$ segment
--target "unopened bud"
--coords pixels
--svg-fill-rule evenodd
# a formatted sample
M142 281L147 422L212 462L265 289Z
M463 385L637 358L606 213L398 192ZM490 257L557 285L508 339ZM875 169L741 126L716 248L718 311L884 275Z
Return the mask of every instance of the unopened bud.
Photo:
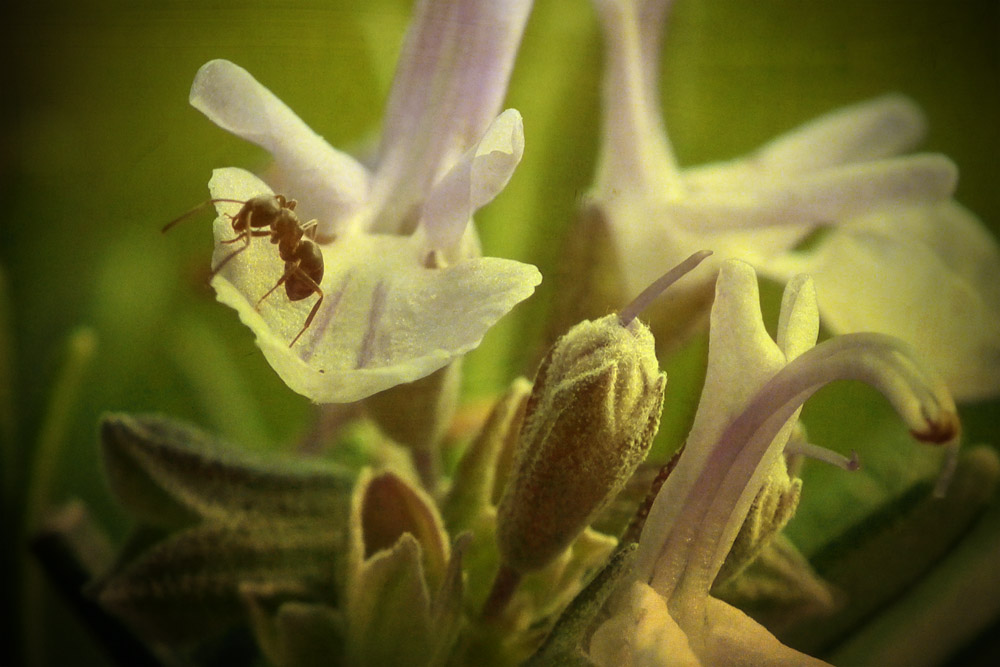
M562 553L622 489L648 452L658 428L667 376L659 370L652 333L636 316L665 289L712 253L704 251L696 253L653 283L621 312L593 321L582 321L555 342L540 364L525 410L512 469L497 510L497 547L502 560L491 591L483 607L483 618L494 618L501 613L515 591L522 574L542 568Z
M666 380L655 357L653 337L645 325L634 319L624 326L615 313L595 321L583 321L558 340L541 362L527 406L512 473L498 508L498 544L505 565L522 573L541 568L562 552L618 492L647 453L658 427Z

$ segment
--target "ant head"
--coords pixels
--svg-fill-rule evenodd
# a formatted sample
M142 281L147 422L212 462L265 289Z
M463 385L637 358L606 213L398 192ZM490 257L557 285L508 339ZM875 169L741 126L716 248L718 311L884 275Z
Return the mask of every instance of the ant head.
M274 197L277 201L281 208L290 210L294 210L298 202L294 199L288 199L283 195L277 193Z

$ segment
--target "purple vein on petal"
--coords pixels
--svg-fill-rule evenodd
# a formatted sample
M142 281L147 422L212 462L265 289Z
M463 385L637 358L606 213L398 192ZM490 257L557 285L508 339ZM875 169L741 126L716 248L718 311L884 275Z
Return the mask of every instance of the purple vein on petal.
M353 278L353 271L348 271L337 289L332 291L327 294L326 299L329 304L321 308L315 323L318 332L325 332L335 318L343 297L347 290ZM307 348L301 356L303 361L309 362L317 349L317 345L313 344ZM318 336L317 338L313 340L319 340Z
M367 329L362 340L356 367L358 369L366 367L371 360L372 350L375 340L377 328L384 312L387 289L384 281L379 281L373 289Z

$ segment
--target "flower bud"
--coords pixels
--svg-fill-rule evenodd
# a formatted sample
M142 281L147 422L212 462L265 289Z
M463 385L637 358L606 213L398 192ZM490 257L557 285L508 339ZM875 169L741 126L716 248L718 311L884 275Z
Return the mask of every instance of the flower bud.
M505 566L521 573L541 568L562 552L614 497L647 454L658 427L666 381L654 354L654 340L648 328L635 318L624 324L618 315L613 314L597 320L581 322L558 340L541 362L527 406L512 472L498 509L498 545Z

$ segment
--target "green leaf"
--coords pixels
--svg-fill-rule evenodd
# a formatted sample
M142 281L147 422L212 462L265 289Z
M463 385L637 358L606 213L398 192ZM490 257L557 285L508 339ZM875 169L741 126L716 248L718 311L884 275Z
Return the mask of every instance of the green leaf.
M276 621L281 642L281 651L278 662L279 665L291 667L329 667L333 662L333 657L343 655L344 649L342 635L343 621L339 613L329 606L296 602L289 602L280 607Z
M454 533L471 529L485 508L494 504L494 498L499 496L498 485L505 483L505 477L498 469L502 454L506 450L512 452L516 444L527 399L531 391L532 383L522 376L514 380L505 394L498 399L479 433L460 459L442 510L449 530Z
M160 416L106 415L100 427L105 465L111 486L121 503L140 518L152 524L172 528L188 525L200 518L222 521L241 521L249 517L345 516L352 482L351 476L342 470L325 467L314 461L262 461L217 440L192 427Z
M274 610L268 608L267 595L261 596L249 592L247 599L258 643L265 654L273 663L282 667L326 667L341 663L344 653L344 623L341 614L333 607L323 604L292 601L282 603Z
M997 487L1000 469L996 451L982 446L963 451L946 497L938 498L933 495L931 480L916 484L901 498L839 536L814 556L811 561L818 574L841 592L845 605L835 615L804 622L781 636L785 643L815 655L831 647L921 578L958 543L984 510Z
M462 623L464 594L463 555L472 537L470 533L463 533L456 540L451 550L451 557L441 586L431 605L430 613L433 632L431 656L429 664L435 666L446 665L457 640Z
M332 519L309 518L296 521L288 520L220 524L208 523L184 530L147 550L142 555L114 570L95 585L93 591L100 603L128 621L146 637L168 642L180 642L202 638L222 629L240 619L243 612L243 591L265 588L283 595L304 599L320 598L335 601L335 573L346 541L343 529Z
M423 573L421 546L413 535L405 532L391 549L383 550L363 562L353 578L353 584L348 593L347 615L349 627L349 641L348 664L361 666L400 665L424 665L430 657L432 644L429 594Z

